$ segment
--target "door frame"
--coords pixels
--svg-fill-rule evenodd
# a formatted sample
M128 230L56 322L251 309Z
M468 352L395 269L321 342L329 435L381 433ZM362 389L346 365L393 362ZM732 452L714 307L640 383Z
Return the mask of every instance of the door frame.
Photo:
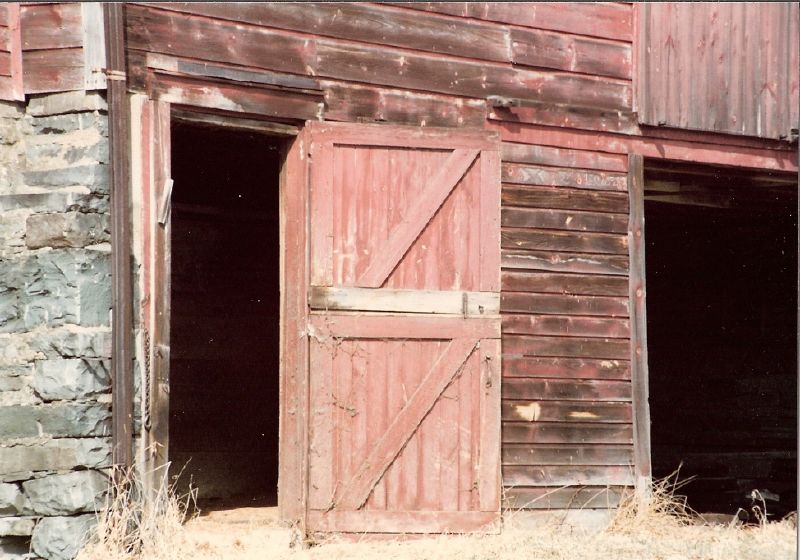
M302 131L300 127L277 120L263 120L227 111L217 111L200 105L171 102L157 96L134 94L130 96L131 120L131 163L132 215L134 224L133 251L138 273L136 280L139 291L135 358L140 365L141 397L141 435L136 454L136 464L142 474L145 497L154 497L169 484L167 469L169 462L169 383L171 256L170 216L171 174L171 127L174 120L255 132L283 138L284 151L279 181L280 247L280 275L279 460L278 500L282 518L305 525L300 512L304 510L304 478L296 475L304 472L306 447L303 443L306 407L301 403L307 370L302 361L302 347L296 358L289 346L294 342L307 346L307 337L297 337L298 327L305 324L305 315L298 316L297 310L306 309L306 282L293 276L305 272L305 255L286 250L287 244L306 245L305 206L306 193ZM301 209L301 219L291 219Z

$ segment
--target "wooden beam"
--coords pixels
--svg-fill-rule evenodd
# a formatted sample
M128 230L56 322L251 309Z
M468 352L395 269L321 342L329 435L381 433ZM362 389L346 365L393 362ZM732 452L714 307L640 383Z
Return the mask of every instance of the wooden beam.
M309 304L312 309L322 309L338 311L374 311L404 313L446 314L468 316L490 316L499 314L500 304L500 294L495 292L475 292L360 288L337 288L312 286L309 293Z
M630 345L630 353L632 374L634 415L633 426L636 484L638 491L645 492L650 485L652 477L650 442L650 432L649 391L648 387L649 381L647 343L645 253L644 178L644 164L643 157L637 153L629 156L629 185L630 207L629 236L630 268L629 285L631 338Z

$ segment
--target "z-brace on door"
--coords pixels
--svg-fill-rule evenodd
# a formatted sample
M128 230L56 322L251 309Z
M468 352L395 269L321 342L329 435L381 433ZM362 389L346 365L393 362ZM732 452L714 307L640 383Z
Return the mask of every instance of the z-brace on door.
M500 500L500 174L499 139L491 133L378 125L310 123L304 133L310 156L309 284L309 421L307 530L357 532L463 532L486 527L499 518Z

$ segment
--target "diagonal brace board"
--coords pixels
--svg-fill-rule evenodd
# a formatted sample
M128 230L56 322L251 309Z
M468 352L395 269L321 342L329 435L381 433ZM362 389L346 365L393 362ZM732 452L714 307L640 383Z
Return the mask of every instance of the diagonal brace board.
M409 211L401 222L394 227L390 233L385 250L378 253L358 279L357 286L380 288L414 242L419 236L455 187L461 180L481 151L473 149L455 149L439 171L433 178L429 187L425 190L414 211Z
M342 490L340 496L334 507L339 510L357 510L365 504L375 486L411 438L444 391L461 370L472 353L479 345L479 341L467 339L453 339L429 371L409 400L379 440L355 474Z

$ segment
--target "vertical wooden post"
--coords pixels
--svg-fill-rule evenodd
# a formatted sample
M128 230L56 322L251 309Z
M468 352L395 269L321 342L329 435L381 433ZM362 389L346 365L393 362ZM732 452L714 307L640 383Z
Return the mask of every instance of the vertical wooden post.
M649 407L646 306L644 204L644 181L643 156L632 153L629 157L628 182L630 209L629 214L629 257L630 261L629 284L631 339L631 361L633 398L634 456L637 493L644 498L648 496L652 478L650 439L650 414Z
M152 299L153 327L150 349L152 367L150 393L150 444L149 456L155 469L162 469L167 465L169 454L169 407L171 288L171 220L168 205L168 191L171 180L171 157L170 104L154 100L152 112L153 148L152 194L149 215L153 247L152 278L152 290L149 295ZM154 481L166 480L166 472L162 472ZM162 223L158 222L161 214L166 218Z
M114 465L128 469L132 464L133 420L133 399L134 395L133 374L133 296L131 256L130 197L129 189L130 177L129 167L130 145L129 112L127 96L126 67L124 43L124 6L120 4L105 3L104 14L108 86L108 108L110 159L111 247L112 289L112 439L113 443L112 458Z

